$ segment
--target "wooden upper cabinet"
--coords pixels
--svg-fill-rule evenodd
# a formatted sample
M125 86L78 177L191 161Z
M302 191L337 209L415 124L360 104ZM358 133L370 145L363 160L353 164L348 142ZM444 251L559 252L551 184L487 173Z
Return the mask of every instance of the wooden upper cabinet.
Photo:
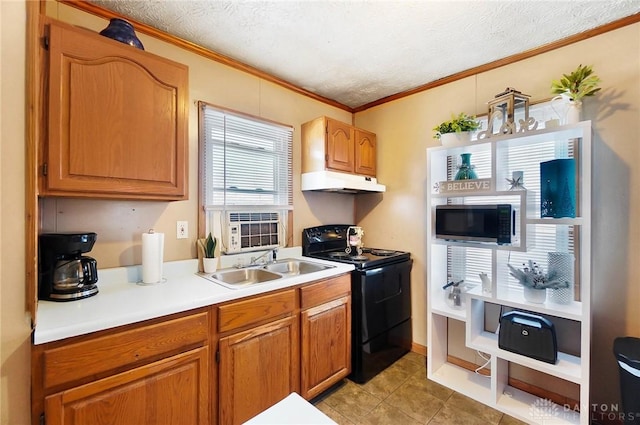
M376 135L372 133L327 117L320 117L302 125L302 173L328 170L375 177L376 171Z
M41 196L62 196L172 200L183 200L188 198L187 167L188 142L187 131L188 107L188 70L186 66L140 50L84 29L50 20L45 26L48 42L45 88L48 82L48 133L39 158L42 168L40 190Z
M327 119L326 133L326 168L338 171L342 171L354 173L354 131L352 127L348 125L331 119Z
M355 159L354 170L356 174L362 174L370 176L376 176L376 159L377 155L376 146L376 134L360 129L355 129Z

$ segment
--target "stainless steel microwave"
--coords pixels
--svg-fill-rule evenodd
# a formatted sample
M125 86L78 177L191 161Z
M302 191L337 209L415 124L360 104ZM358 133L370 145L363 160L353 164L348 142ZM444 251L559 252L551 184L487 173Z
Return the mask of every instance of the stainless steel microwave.
M516 211L511 204L494 204L486 205L459 204L455 205L436 205L435 230L436 238L455 241L463 241L486 242L500 244L511 244L516 235Z

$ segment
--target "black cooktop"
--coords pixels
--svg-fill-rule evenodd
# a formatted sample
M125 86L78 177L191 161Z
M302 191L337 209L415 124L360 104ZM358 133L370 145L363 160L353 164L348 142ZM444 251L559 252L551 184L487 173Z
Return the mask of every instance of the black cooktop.
M358 251L358 248L347 244L348 237L347 233L348 229L352 225L326 225L303 229L302 244L303 255L310 257L345 263L353 264L358 269L378 267L387 264L410 259L410 253L406 252L388 249L363 247Z

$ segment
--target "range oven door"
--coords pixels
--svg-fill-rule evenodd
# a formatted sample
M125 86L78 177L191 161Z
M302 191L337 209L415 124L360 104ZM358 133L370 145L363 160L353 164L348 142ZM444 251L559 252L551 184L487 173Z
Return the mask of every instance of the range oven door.
M363 384L397 360L410 350L412 341L411 320L411 305L410 274L413 260L408 259L397 263L388 264L378 268L354 271L352 279L352 372L349 377L352 381Z
M352 282L353 313L354 323L355 333L360 339L353 342L361 344L387 331L411 317L411 281L410 276L413 260L409 259L398 263L390 264L367 270L355 270Z

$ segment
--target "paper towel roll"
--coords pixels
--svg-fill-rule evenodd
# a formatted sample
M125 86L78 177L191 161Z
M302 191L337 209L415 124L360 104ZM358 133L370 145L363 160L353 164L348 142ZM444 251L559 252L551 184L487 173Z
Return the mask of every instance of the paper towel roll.
M149 233L142 233L142 282L146 284L160 283L162 280L163 254L164 242L164 233L154 233L152 229Z

